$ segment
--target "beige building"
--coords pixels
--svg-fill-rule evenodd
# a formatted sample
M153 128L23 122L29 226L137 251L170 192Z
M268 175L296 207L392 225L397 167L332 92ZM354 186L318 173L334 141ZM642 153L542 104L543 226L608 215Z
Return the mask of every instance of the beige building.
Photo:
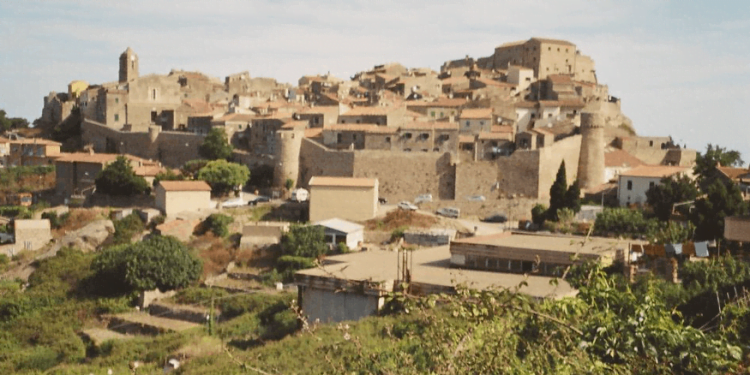
M9 139L0 137L0 167L4 166L9 167L50 165L54 163L55 159L59 157L61 144L57 142L46 139L28 138L23 138Z
M726 217L725 220L724 237L728 240L733 241L746 242L750 242L750 217Z
M212 208L211 193L211 188L205 181L160 181L156 189L156 206L167 216L171 216L181 212L190 211L195 212Z
M492 59L492 66L497 69L505 69L513 65L518 65L533 69L538 80L546 79L548 75L561 74L573 75L574 80L588 82L596 82L596 78L593 61L590 57L581 55L574 44L567 41L541 38L532 38L526 41L506 43L496 48Z
M661 179L669 177L676 177L684 175L689 175L690 168L674 166L663 166L643 165L621 173L618 180L618 201L621 206L627 206L631 204L645 204L647 200L646 193L650 188L661 183Z
M353 221L362 221L371 219L376 215L378 208L378 180L366 178L330 177L315 176L311 178L309 183L310 193L310 221L315 222L333 218L338 218Z
M52 238L51 233L51 228L49 220L45 219L39 220L15 220L14 223L15 245L16 243L15 251L28 250L36 250L43 247L49 243Z
M108 165L116 160L118 156L124 156L129 160L135 174L144 178L147 182L151 183L156 175L164 170L159 163L129 155L85 153L62 153L59 158L55 161L56 187L56 193L64 197L69 197L69 195L91 193L95 184L95 180L99 173Z

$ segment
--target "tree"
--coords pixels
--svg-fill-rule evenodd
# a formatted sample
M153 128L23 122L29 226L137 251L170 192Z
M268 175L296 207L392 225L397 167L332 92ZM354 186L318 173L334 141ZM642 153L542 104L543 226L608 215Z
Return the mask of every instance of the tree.
M741 157L741 153L734 150L728 150L725 148L708 144L707 148L705 153L698 153L696 156L696 164L694 168L694 173L699 176L700 179L707 177L716 171L717 164L730 167L741 167L745 164Z
M21 118L11 118L7 117L6 118L7 114L5 110L0 109L0 131L7 131L13 129L24 129L29 127L29 123L27 119Z
M207 217L204 224L207 229L213 232L215 236L222 237L226 237L229 233L228 225L234 222L234 218L230 216L221 214L212 214Z
M204 158L211 160L216 160L221 159L228 160L232 155L233 147L229 142L226 134L224 130L220 128L212 128L207 135L199 148L199 154Z
M662 221L668 221L671 217L674 204L694 200L698 194L697 188L692 180L686 176L682 176L676 179L668 177L662 179L660 183L653 186L646 192L647 199L647 203L652 207L657 218Z
M159 181L167 181L184 180L185 176L181 174L176 173L171 169L167 168L165 172L158 173L155 177L153 183L154 187L158 185Z
M149 186L143 177L136 176L129 160L123 156L118 156L116 160L104 168L95 179L95 183L97 191L106 194L118 196L130 196L139 194L143 194L149 191Z
M581 207L581 203L580 199L581 191L578 185L578 179L569 186L566 192L565 197L565 205L564 203L565 208L569 208L574 214L580 212Z
M196 178L197 174L209 161L201 159L192 160L187 162L182 166L181 170L181 174L187 178Z
M542 227L547 217L547 207L542 204L536 204L531 211L532 218L532 222L540 228Z
M288 178L285 182L285 186L286 190L291 190L294 186L294 180L290 178Z
M197 175L197 179L206 181L212 187L212 191L218 195L223 195L231 191L236 187L241 185L248 180L250 173L246 166L235 163L231 163L221 159L208 162L205 166L198 171Z
M317 258L328 251L328 247L325 241L324 229L320 226L308 225L292 225L290 229L282 238L281 244L283 254L300 257L313 258Z
M550 189L550 206L548 211L551 220L557 220L557 210L561 208L565 207L565 198L567 191L567 183L565 163L563 160L559 168L554 182Z
M744 215L747 211L747 205L744 201L739 187L731 181L721 180L717 179L705 189L705 197L696 201L692 220L696 227L695 236L697 240L713 240L723 238L724 230L724 220L726 216Z
M170 236L154 236L144 241L133 244L113 246L102 251L93 261L91 267L94 272L97 284L108 288L107 293L126 293L132 291L152 290L157 288L163 291L184 287L198 280L202 272L202 263L185 245L175 238Z

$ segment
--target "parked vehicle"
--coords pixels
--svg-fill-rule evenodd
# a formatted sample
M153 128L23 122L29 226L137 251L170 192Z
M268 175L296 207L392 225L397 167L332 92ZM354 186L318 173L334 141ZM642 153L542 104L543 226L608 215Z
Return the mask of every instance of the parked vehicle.
M387 199L383 197L379 197L378 200L379 203L382 204L387 204Z
M12 234L4 233L0 233L0 244L10 243L14 242L14 235Z
M437 210L436 213L439 215L451 218L458 218L460 214L460 209L452 207L444 207Z
M493 214L482 219L483 222L498 223L504 223L508 220L506 216L502 214Z
M248 202L248 205L256 206L259 202L260 203L270 202L270 197L266 196L257 196L256 198Z
M396 206L400 209L402 209L411 211L415 211L419 208L417 206L411 203L406 201L402 201Z
M469 196L465 198L469 201L485 201L486 199L484 196L480 195L475 195L473 196Z
M224 208L230 208L241 207L245 205L244 199L240 198L233 198L235 199L228 200L221 203L221 207Z
M432 202L432 195L430 194L421 194L423 195L419 195L414 201L414 204L418 204L428 202Z
M308 200L309 196L309 192L305 189L300 188L293 190L291 196L290 200L297 202L304 202Z

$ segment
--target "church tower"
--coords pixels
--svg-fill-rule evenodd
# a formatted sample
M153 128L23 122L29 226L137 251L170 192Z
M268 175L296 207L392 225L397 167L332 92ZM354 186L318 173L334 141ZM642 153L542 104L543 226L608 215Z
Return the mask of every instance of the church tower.
M119 68L119 82L126 83L134 80L138 78L139 74L138 65L138 57L129 46L127 50L120 55Z

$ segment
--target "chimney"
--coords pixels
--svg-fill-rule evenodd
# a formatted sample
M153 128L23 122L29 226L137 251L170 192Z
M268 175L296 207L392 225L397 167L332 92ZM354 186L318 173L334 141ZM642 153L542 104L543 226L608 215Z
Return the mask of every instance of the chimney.
M94 155L95 152L94 151L93 147L91 147L87 150L89 151L89 155Z

